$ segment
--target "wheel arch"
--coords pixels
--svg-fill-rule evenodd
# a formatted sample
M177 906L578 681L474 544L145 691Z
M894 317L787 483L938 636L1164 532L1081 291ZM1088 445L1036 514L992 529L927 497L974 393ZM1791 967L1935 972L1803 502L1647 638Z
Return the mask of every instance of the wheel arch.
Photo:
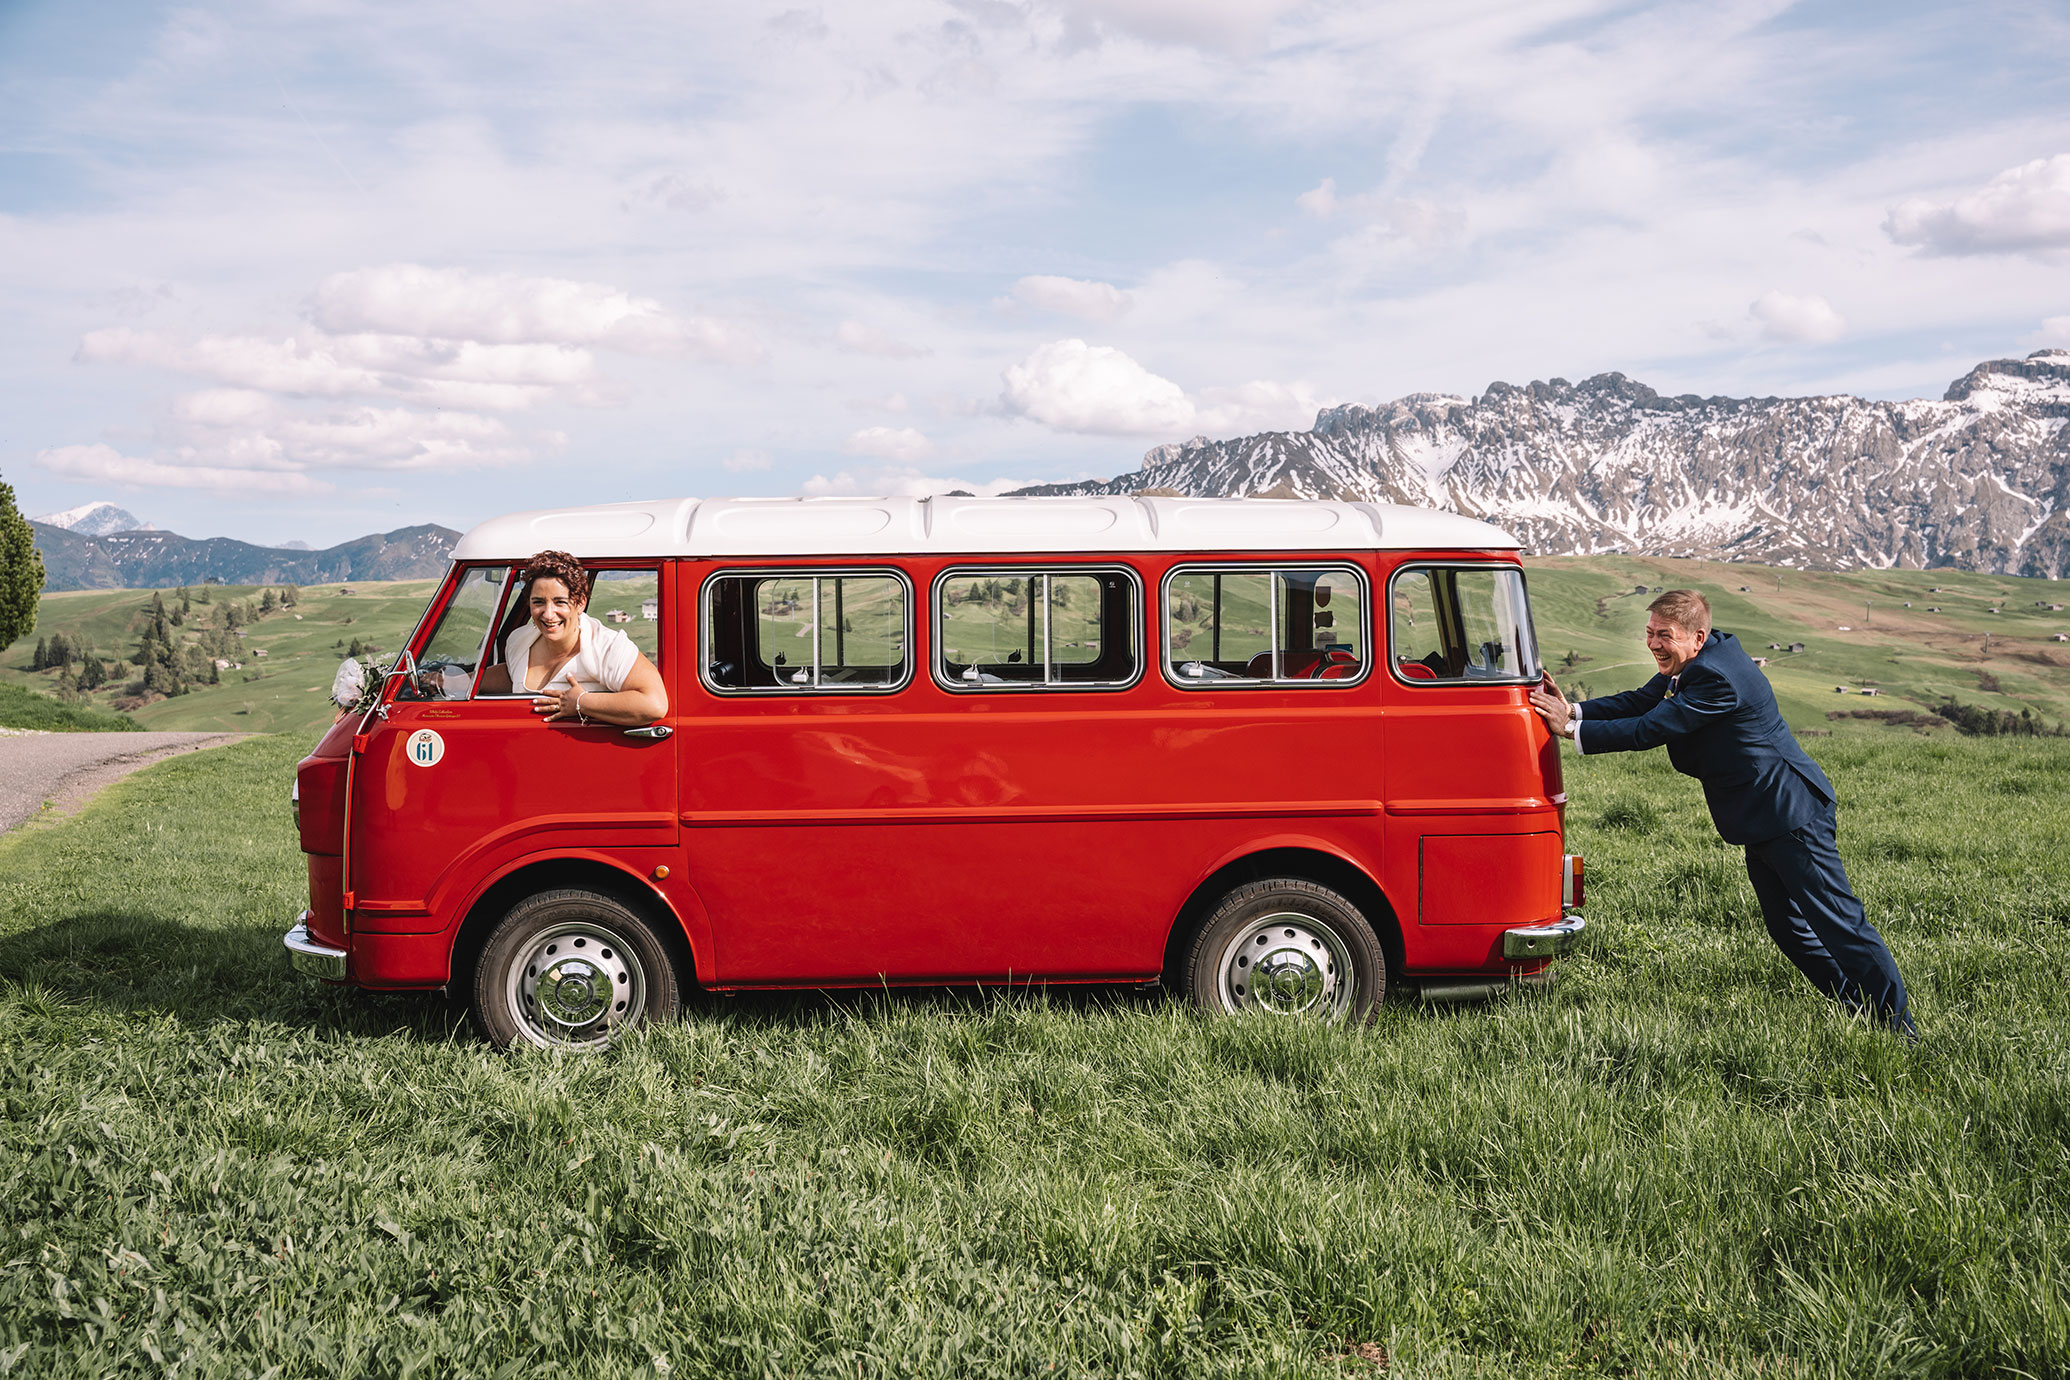
M685 923L667 899L645 878L603 854L577 853L532 858L518 862L492 880L467 906L457 930L449 961L449 985L471 984L473 970L490 932L517 902L529 895L562 888L593 890L617 899L649 924L680 969L684 987L695 985L700 968Z
M1224 863L1198 884L1182 906L1168 934L1161 972L1168 988L1175 985L1194 938L1222 898L1236 888L1250 882L1279 877L1309 880L1339 893L1352 903L1373 927L1388 968L1389 987L1403 970L1404 948L1399 917L1377 881L1360 866L1337 853L1314 847L1287 845L1259 849Z

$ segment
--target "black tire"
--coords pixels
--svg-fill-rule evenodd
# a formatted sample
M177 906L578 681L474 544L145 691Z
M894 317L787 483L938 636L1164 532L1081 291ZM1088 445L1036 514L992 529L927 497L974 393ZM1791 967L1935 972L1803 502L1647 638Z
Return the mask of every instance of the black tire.
M1386 994L1386 962L1373 927L1349 900L1322 885L1301 879L1277 878L1247 883L1224 897L1197 934L1181 974L1188 1000L1213 1015L1252 1011L1327 1020L1370 1021Z
M635 1023L673 1020L681 1010L680 986L674 964L658 935L631 909L616 899L591 891L566 889L539 893L517 902L490 934L474 967L472 1011L482 1030L500 1051L520 1042L553 1049L590 1050L606 1048L618 1033Z

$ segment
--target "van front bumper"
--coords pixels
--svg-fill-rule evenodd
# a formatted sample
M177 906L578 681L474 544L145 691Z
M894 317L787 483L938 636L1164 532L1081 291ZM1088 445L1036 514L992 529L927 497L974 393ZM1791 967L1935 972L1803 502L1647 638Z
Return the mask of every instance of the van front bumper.
M1581 915L1571 915L1558 922L1536 926L1508 929L1502 934L1502 957L1507 960L1524 960L1554 956L1574 947L1587 924Z
M318 978L331 981L344 981L347 977L347 954L345 950L321 943L312 938L307 927L308 912L304 911L298 919L297 924L282 937L291 967L297 971Z

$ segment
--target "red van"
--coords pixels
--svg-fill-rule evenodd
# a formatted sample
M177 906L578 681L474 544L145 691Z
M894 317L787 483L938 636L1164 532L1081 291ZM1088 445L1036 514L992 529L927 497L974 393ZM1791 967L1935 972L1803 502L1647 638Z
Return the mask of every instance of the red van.
M1357 503L1129 498L920 499L690 499L514 514L474 528L369 710L343 716L299 767L295 793L311 903L284 941L296 969L379 990L462 986L492 1041L601 1047L626 1023L672 1016L688 984L711 990L970 983L1165 983L1205 1009L1359 1019L1402 983L1435 1000L1485 995L1543 970L1581 932L1581 860L1564 853L1560 755L1525 697L1542 676L1515 539L1452 513ZM525 696L483 694L482 675L527 616L518 571L545 548L573 553L593 577L588 613L632 637L665 678L668 715L641 729L541 720Z

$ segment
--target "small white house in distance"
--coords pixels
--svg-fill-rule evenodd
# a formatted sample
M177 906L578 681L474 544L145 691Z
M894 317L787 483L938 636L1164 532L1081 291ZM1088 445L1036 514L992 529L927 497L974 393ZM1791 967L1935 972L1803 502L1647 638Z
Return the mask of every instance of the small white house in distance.
M1848 687L1844 685L1835 685L1833 689L1835 693L1843 694L1848 693Z
M1843 632L1851 632L1852 630L1851 625L1839 625L1836 631Z
M1859 689L1860 694L1866 696L1877 696L1881 694L1880 689L1869 687Z
M641 606L641 618L646 621L658 621L658 600L650 598L644 601Z
M2053 635L2053 640L2059 642L2070 642L2070 634L2058 633Z
M606 612L605 618L615 624L623 624L631 621L631 616L621 609L611 609Z
M217 657L214 661L214 666L219 670L224 670L231 669L232 664L229 660Z
M266 649L261 648L253 650L255 657L264 658L269 654Z
M1764 657L1755 657L1751 659L1757 667L1765 668L1768 664L1768 658Z

